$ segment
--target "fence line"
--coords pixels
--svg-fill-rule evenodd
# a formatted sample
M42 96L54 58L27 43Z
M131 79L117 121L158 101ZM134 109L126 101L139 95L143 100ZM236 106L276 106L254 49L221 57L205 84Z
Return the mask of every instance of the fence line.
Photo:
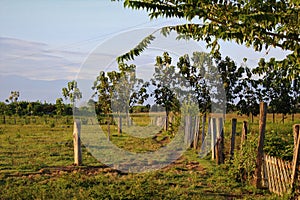
M291 188L291 184L292 178L291 180L292 172L292 162L284 161L281 159L271 156L264 154L262 170L263 182L263 186L268 188L270 191L279 195L283 195L288 192ZM300 177L298 174L298 182L300 181ZM300 167L298 167L298 170L300 170Z

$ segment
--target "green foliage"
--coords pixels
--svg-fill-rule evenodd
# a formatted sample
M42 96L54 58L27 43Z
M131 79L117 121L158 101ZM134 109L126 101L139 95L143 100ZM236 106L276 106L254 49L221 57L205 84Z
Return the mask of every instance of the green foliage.
M278 130L270 130L272 131L266 133L265 140L265 145L264 150L268 155L283 159L284 160L292 161L293 157L293 151L294 147L292 129L285 130L282 128Z
M209 85L211 84L210 80L213 75L209 73L211 73L213 66L212 62L212 58L209 54L202 52L193 52L193 56L190 61L189 55L185 55L179 58L179 62L177 64L179 71L180 75L184 77L189 84L193 89L194 96L195 100L198 104L198 108L201 113L205 113L211 109L211 98ZM190 62L193 61L193 63Z
M75 80L68 82L67 87L63 88L62 89L62 93L66 100L67 99L69 98L72 104L74 104L76 100L80 100L82 98L82 94L79 89L77 85L77 83Z
M118 63L124 63L125 61L132 60L135 58L133 57L140 55L155 38L153 35L148 35L150 36L145 37L136 47L123 55L118 57L117 60Z
M180 91L175 91L174 88L176 88L181 89L178 87L180 83L178 79L178 73L175 72L175 66L171 66L172 59L167 52L164 52L162 56L156 56L155 72L152 79L151 78L151 83L154 88L154 92L150 94L152 95L150 96L154 96L154 100L156 104L160 105L165 108L166 114L167 117L169 113L169 112L174 111L174 112L179 111L180 104L179 102L179 98L181 98L177 95L180 94Z
M259 2L255 0L245 1L231 1L229 2L220 0L214 1L167 0L165 1L156 0L152 1L144 0L124 0L124 7L128 7L134 9L142 9L148 12L150 18L185 18L189 23L171 26L167 26L162 29L163 35L168 35L171 31L175 31L179 34L179 38L191 38L198 41L202 40L206 41L208 47L211 47L213 55L220 56L220 47L219 40L230 41L234 41L238 44L242 44L253 47L257 51L267 50L271 46L280 48L283 50L289 50L290 54L281 61L277 62L278 66L286 69L288 77L295 77L299 76L300 68L299 58L300 52L299 43L300 39L299 34L299 2L295 1L267 1Z
M107 114L111 112L123 112L128 113L131 106L138 104L143 104L144 101L148 96L146 89L147 83L145 83L140 79L136 77L136 65L128 65L124 63L119 63L118 67L120 71L115 71L107 72L101 71L96 79L92 88L95 92L93 97L97 97L98 101L96 103L96 111L98 114L101 113Z
M234 159L232 160L230 165L229 174L239 182L246 183L250 183L251 180L255 170L256 164L256 157L258 138L253 134L249 134L246 142L242 145L242 149L240 151L236 151L234 155Z
M17 102L20 96L20 92L18 91L11 91L11 94L7 100L6 98L6 102L12 102L10 103L14 102Z
M150 110L150 105L146 105L148 106L132 106L130 109L130 113L136 113L149 112Z
M56 114L58 115L62 115L64 111L65 107L64 109L64 106L62 98L57 98L56 101Z

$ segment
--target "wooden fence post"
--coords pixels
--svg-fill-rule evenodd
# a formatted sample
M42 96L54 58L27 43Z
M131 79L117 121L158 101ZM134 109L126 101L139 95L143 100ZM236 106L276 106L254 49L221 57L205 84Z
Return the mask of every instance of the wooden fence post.
M191 122L192 124L191 120L191 116L187 115L185 117L185 144L189 146L190 148L191 142L190 144L191 138Z
M242 149L244 144L247 139L248 129L247 127L248 125L247 121L243 121L242 133L241 138L241 147L240 148Z
M263 152L264 143L266 124L267 109L267 105L265 102L261 102L260 105L260 112L259 127L259 131L258 146L257 150L256 167L254 177L254 183L257 188L262 188L262 170Z
M74 147L74 163L75 165L80 166L82 163L82 156L81 145L80 134L81 128L81 124L79 120L76 120L74 123L73 139Z
M204 113L202 117L202 134L201 138L202 142L201 144L203 144L204 143L205 133L206 117L206 113Z
M238 119L234 118L232 120L232 128L231 139L230 154L230 159L233 159L234 153L235 142L236 128L237 120Z
M223 164L225 159L223 158L225 157L224 152L224 140L223 123L223 118L218 118L217 135L216 152L216 162L219 166L219 164Z
M293 127L294 142L294 152L295 152L298 139L299 135L299 130L300 132L299 127L300 129L300 124L295 124Z
M111 135L110 126L110 122L109 120L107 124L108 128L107 126L108 130L108 141L112 140L111 139Z
M300 124L297 124L293 126L294 138L294 142L295 142L293 158L292 169L291 184L292 188L292 192L295 192L297 179L298 175L298 170L300 155L300 134L299 127L300 129Z
M199 116L196 116L195 119L195 123L194 128L195 126L194 131L194 137L193 148L196 150L198 146L199 138L199 125L200 121Z
M118 134L120 135L122 132L122 117L123 116L119 115L118 122Z
M216 156L215 148L216 142L216 118L211 118L211 146L212 156L212 160L215 160Z

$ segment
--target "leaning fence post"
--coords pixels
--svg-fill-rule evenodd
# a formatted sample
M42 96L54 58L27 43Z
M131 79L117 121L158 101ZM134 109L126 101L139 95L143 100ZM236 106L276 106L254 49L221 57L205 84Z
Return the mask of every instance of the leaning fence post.
M79 120L75 120L74 125L73 137L74 149L74 164L78 166L80 166L82 163L82 156L81 145L80 134L81 128L81 124Z
M238 119L234 118L232 120L232 130L231 139L230 154L230 159L233 159L234 153L235 142L236 128L237 120Z
M256 187L258 188L262 188L262 176L261 169L262 171L263 152L264 143L266 124L267 109L267 105L265 102L261 102L260 105L260 112L259 127L259 131L258 146L257 151L256 166L254 178L254 182Z
M297 179L298 174L298 170L300 155L300 132L299 127L300 129L300 124L297 124L293 126L294 138L294 142L295 142L293 158L292 169L292 175L291 179L292 193L294 193L295 192Z
M293 127L294 142L294 152L295 152L298 139L299 135L299 132L300 124L295 124Z

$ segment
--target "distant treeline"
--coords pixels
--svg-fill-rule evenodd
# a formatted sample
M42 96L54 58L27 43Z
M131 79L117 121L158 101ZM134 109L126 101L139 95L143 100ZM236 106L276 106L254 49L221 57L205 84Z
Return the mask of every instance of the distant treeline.
M12 116L10 115L27 116L34 116L53 115L72 115L72 106L69 104L58 104L60 105L45 102L43 103L38 101L36 102L18 101L20 102L14 102L8 103L0 102L0 113L1 115L5 115Z
M5 115L10 116L14 115L23 116L32 116L55 115L59 115L63 116L72 115L73 113L73 106L70 104L65 104L60 101L57 101L56 104L44 102L44 103L39 101L33 102L24 101L21 101L17 102L9 102L11 103L0 102L0 115ZM150 110L150 106L136 105L138 106L132 106L129 111L131 113L149 112ZM102 114L102 109L96 106L95 108L95 112L99 114ZM163 109L161 108L157 108L161 106L154 105L152 109L155 113L158 109ZM80 109L82 114L85 109L88 112L89 109L86 107L82 107L78 109Z

